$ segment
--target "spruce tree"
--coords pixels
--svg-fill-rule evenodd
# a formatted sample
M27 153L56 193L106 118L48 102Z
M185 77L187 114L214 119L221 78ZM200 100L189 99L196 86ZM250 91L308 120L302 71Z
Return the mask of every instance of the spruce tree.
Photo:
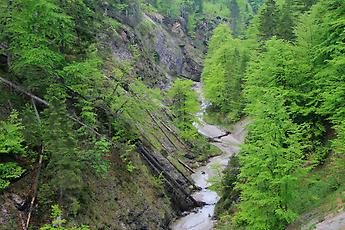
M181 129L182 133L182 137L187 140L192 141L195 137L197 133L195 127L193 126L193 122L196 122L195 114L199 111L199 107L198 100L196 93L192 89L193 83L190 81L178 80L175 81L173 86L168 93L169 97L171 101L171 110L175 113L176 117L176 125Z
M259 13L259 34L260 40L267 40L269 39L273 36L277 34L277 24L279 20L279 18L280 12L275 0L267 0L262 8Z
M237 0L230 0L230 19L231 29L233 33L234 36L236 36L238 35L240 31L239 30L241 18L240 17L240 9Z
M48 156L50 160L47 166L47 174L50 178L49 183L56 195L60 205L67 207L69 206L78 204L78 199L83 188L84 184L82 176L83 163L80 159L80 150L78 147L75 132L73 129L73 124L67 116L67 111L65 103L66 99L66 95L63 89L57 85L52 85L48 92L48 97L51 104L51 107L45 110L45 117L43 121L44 127L43 140L43 144L45 147L45 152Z

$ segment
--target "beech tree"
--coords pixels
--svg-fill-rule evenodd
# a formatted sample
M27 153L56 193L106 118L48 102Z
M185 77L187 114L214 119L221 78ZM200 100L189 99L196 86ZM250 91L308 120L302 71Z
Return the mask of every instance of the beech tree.
M14 111L5 121L0 121L0 154L1 158L0 165L0 191L10 185L10 181L17 178L21 176L24 171L14 160L14 157L24 154L26 151L25 147L23 144L24 140L23 131L23 127L19 118L18 113Z
M242 84L243 77L245 72L246 64L248 60L248 51L245 43L237 39L232 39L231 31L228 25L222 24L216 28L210 42L209 49L205 62L205 67L203 71L202 78L204 85L205 98L211 103L211 106L214 110L219 111L227 116L228 120L235 121L239 119L243 108L243 102L241 98Z
M239 211L236 215L235 219L240 225L244 225L248 229L284 229L287 224L291 223L297 218L298 214L295 209L295 205L298 199L298 191L300 180L304 175L304 171L302 167L303 161L303 149L299 142L300 134L298 126L291 121L287 112L284 108L284 97L279 89L261 90L263 95L259 98L253 99L247 109L252 115L251 117L253 124L249 126L249 139L242 148L240 155L240 161L241 167L237 187L241 192L241 200L238 207ZM247 97L252 97L250 88L247 92Z
M199 111L199 105L198 101L197 94L192 90L193 82L188 80L181 80L177 79L174 83L173 87L170 90L168 94L171 101L171 106L172 110L176 115L177 119L176 120L176 124L182 131L182 137L188 140L193 140L197 134L195 127L193 126L193 122L196 122L195 114Z
M64 54L71 46L75 37L73 21L56 5L54 1L46 0L17 0L11 1L11 13L6 22L4 30L10 48L11 56L11 70L20 77L21 82L30 90L36 91L40 92L52 82L57 72L65 62Z

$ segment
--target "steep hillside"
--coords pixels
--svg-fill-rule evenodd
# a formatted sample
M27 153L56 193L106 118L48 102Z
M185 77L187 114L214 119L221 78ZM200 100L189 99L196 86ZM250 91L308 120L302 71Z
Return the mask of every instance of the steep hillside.
M206 159L208 153L195 151L193 144L181 139L179 129L175 127L174 116L163 102L159 90L169 88L173 78L180 77L199 80L202 68L203 48L197 47L182 27L179 20L168 20L156 12L144 12L138 2L119 3L115 1L80 1L62 4L43 1L17 1L10 3L1 0L1 66L0 74L1 80L1 132L12 132L18 137L17 141L0 147L2 155L0 166L1 183L0 208L0 229L25 229L28 221L36 229L50 219L50 209L52 204L59 204L65 218L69 220L69 225L87 224L93 229L165 229L171 218L200 204L189 195L193 186L189 178L190 168L181 162L188 160L184 157ZM19 175L6 178L7 168L14 164ZM7 141L10 136L0 136L0 141ZM54 27L55 23L64 24L62 28ZM35 12L44 15L37 19ZM37 28L31 28L32 22Z

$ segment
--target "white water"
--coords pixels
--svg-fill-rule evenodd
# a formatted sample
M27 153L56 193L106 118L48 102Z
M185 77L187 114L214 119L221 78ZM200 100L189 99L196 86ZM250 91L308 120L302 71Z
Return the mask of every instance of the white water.
M192 194L192 196L198 201L206 202L204 206L196 209L189 213L185 216L178 219L169 227L173 230L208 230L212 229L213 223L212 218L214 214L215 206L219 199L219 197L217 193L208 189L211 185L210 178L218 175L226 167L231 156L239 151L240 145L244 140L245 130L244 128L248 121L241 121L235 124L231 133L221 138L216 139L218 142L211 143L223 151L222 155L210 159L208 164L195 170L195 173L191 175L191 176L196 185L202 189ZM203 116L207 107L205 99L202 93L202 84L197 82L194 88L199 95L199 99L201 103L201 111L197 115L199 122L194 124L199 133L209 138L218 137L227 133L218 126L208 124L204 121Z

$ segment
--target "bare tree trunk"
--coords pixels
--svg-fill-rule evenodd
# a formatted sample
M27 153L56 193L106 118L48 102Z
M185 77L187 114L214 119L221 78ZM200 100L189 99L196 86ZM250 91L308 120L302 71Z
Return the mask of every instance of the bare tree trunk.
M191 172L194 173L196 172L190 167L179 159L177 159L180 164L182 165Z
M43 159L43 147L41 146L40 154L39 158L38 167L35 180L33 186L33 190L32 199L30 204L29 211L25 227L27 227L24 229L29 229L30 219L31 221L31 216L34 204L35 203L38 186L40 173L41 171ZM34 100L32 97L32 104L35 111L37 121L39 124L39 125L41 124L41 120Z

